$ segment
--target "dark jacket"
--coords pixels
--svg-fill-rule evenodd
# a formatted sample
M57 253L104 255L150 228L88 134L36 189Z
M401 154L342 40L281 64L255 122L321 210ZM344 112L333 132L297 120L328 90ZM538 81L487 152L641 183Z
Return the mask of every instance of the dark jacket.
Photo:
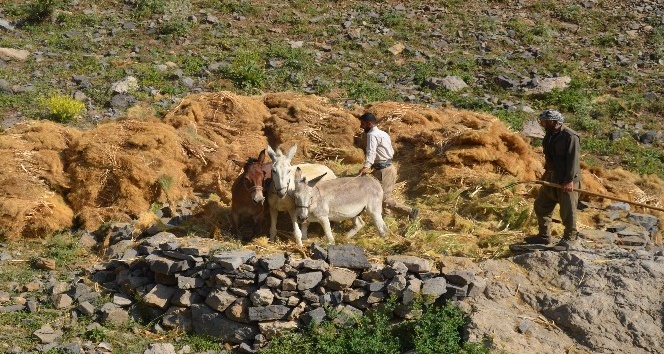
M563 125L559 131L551 133L546 133L543 142L543 146L546 163L545 167L547 171L555 172L556 182L562 184L572 181L578 182L581 178L580 167L580 141L578 133Z

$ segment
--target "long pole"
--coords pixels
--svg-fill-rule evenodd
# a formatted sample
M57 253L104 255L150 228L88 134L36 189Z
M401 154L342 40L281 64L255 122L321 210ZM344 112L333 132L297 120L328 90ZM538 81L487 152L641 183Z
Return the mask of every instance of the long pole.
M580 193L599 197L618 201L638 206L650 209L652 209L664 212L664 208L660 208L655 206L650 205L636 202L625 199L593 192L581 189L573 188L573 191L576 191ZM560 189L564 188L560 185L555 183L547 182L548 181L535 180L537 181L527 182L525 183L534 183L552 187Z

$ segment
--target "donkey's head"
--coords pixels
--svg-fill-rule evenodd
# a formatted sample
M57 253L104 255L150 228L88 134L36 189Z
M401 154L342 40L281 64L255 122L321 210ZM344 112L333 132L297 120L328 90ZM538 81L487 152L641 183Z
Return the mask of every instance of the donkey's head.
M265 157L265 150L262 150L257 159L250 158L244 166L243 177L243 181L242 182L245 188L250 192L252 200L257 204L263 204L265 200L265 196L263 190L266 174L263 168Z
M299 221L303 221L307 219L311 208L315 206L314 187L327 173L325 173L309 181L304 177L302 177L302 170L298 167L295 172L294 177L294 195L296 210L296 215Z
M297 145L293 145L285 155L280 148L277 148L276 153L269 145L267 148L267 152L273 162L272 167L272 179L277 195L282 198L293 188L291 174L291 161L297 150Z

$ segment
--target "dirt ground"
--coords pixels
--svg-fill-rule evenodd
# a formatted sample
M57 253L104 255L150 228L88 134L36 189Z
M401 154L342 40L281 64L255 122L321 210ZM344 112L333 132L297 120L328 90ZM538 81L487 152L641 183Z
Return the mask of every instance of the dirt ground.
M438 204L430 199L446 199L442 195L458 190L496 189L516 181L536 180L542 170L542 154L522 135L509 129L495 116L450 108L435 109L411 104L384 102L349 110L316 96L278 93L247 97L227 92L190 95L168 112L164 119L157 119L149 110L138 107L129 111L126 118L103 123L91 129L81 130L46 121L30 121L17 125L0 135L0 238L10 240L28 237L43 237L56 231L74 226L94 230L108 221L126 221L137 218L157 203L172 202L186 198L200 198L215 194L221 206L230 205L230 186L241 170L236 163L258 155L267 145L289 147L296 143L299 147L293 163L314 162L326 164L340 174L351 173L363 159L363 152L359 144L359 115L366 111L376 114L381 128L389 132L394 142L401 180L396 196L432 208L424 213L429 221L424 227L446 227L455 223L454 216L434 210ZM664 182L656 176L641 176L620 169L608 170L583 166L583 189L654 205L664 198ZM536 190L525 183L510 190L501 192L501 196L532 195ZM611 201L595 199L600 205ZM221 212L214 217L228 218Z

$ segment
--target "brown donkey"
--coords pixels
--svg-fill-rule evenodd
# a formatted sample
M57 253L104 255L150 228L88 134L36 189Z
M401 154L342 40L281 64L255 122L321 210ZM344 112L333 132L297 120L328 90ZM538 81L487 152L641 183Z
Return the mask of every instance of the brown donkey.
M266 197L263 190L271 177L271 167L272 163L265 163L265 150L262 150L257 159L249 158L243 168L243 172L234 182L231 190L232 194L231 208L232 224L232 232L237 236L240 218L250 216L254 222L251 235L255 236L259 233L265 219L266 201Z

